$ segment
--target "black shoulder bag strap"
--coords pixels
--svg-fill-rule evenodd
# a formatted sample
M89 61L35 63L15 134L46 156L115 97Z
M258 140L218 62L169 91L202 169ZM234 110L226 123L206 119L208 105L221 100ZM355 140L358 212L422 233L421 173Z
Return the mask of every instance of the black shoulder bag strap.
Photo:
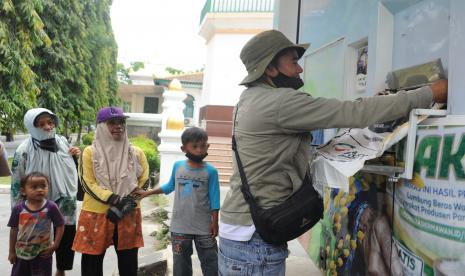
M234 151L236 159L236 161L240 176L242 184L241 187L241 191L243 194L245 200L248 204L252 204L255 205L256 203L254 198L250 191L250 187L247 180L239 154L237 148L237 143L235 137L235 124L238 111L238 105L237 103L236 107L233 124L232 146L232 150Z

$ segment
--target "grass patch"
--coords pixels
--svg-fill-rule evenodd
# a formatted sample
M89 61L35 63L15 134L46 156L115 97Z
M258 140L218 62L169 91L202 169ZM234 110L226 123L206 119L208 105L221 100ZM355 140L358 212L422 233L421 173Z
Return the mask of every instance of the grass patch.
M0 185L10 185L11 183L11 176L8 176L4 177L0 177ZM8 161L9 166L11 169L11 166L13 158L9 158Z
M161 225L161 230L152 232L150 235L155 237L156 241L155 245L154 246L156 251L166 249L170 242L169 227L165 224L167 223L162 222Z
M150 202L157 208L148 215L144 217L159 225L158 230L151 233L150 236L155 237L154 248L156 251L165 249L170 243L170 239L169 226L165 223L168 219L168 212L163 208L169 205L169 200L167 196L162 194L160 195L153 195L149 197Z
M157 208L157 209L151 212L150 215L146 216L146 218L148 218L152 221L159 224L163 224L168 218L168 212L163 208Z
M150 198L150 202L154 204L155 206L160 207L164 207L168 206L169 201L167 197L164 195L153 195L148 198Z
M163 207L159 207L154 211L150 214L150 219L160 225L160 230L153 232L149 235L155 237L156 240L154 245L155 249L156 250L160 250L164 249L169 245L170 241L169 228L167 224L165 222L168 218L168 213Z

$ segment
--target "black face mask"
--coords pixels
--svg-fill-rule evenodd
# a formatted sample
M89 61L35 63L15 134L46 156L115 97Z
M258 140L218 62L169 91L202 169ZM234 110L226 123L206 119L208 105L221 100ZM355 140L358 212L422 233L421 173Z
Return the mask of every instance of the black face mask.
M296 90L297 90L303 86L304 84L301 78L299 77L290 77L280 72L279 73L276 77L272 77L271 79L276 86L280 88L292 88Z
M204 158L209 154L207 153L206 153L203 155L195 155L189 152L188 151L185 155L188 159L196 163L202 163Z
M33 144L35 148L38 147L45 150L52 152L56 152L58 151L58 147L55 138L52 138L40 141L34 138L32 138Z

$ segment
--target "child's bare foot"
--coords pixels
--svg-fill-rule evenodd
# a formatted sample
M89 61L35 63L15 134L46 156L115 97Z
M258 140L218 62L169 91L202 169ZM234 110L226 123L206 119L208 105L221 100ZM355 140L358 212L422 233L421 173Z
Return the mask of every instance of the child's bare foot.
M55 274L55 276L65 276L65 271L61 270L57 270Z

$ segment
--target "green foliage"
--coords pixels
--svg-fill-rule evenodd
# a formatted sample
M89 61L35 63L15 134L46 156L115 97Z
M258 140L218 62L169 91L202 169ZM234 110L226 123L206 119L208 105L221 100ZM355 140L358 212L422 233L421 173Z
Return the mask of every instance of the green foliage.
M118 80L120 83L127 84L132 84L132 82L130 79L129 74L137 71L144 68L145 66L144 62L140 62L136 61L138 62L132 62L130 63L130 67L126 68L124 64L120 63L117 64L117 72Z
M155 250L160 250L165 249L170 242L169 228L165 221L168 220L168 213L163 207L159 207L161 208L158 208L149 215L150 220L151 220L159 225L160 225L160 227L159 231L154 231L149 235L154 236L157 241L155 245ZM154 196L156 197L151 197L151 199L156 198L167 198L164 196Z
M38 14L43 8L43 1L19 0L14 1L10 0L2 0L0 3L0 128L4 133L11 132L16 128L23 128L22 122L23 116L26 110L35 105L36 98L39 93L39 88L37 84L37 76L32 67L40 61L34 53L39 48L48 48L51 44L50 39L44 31L44 24Z
M167 220L168 218L168 212L163 208L158 208L150 214L150 219L155 222L160 224Z
M148 198L150 198L150 202L154 204L155 206L160 207L164 207L168 206L169 202L168 198L164 195L153 195Z
M88 133L83 135L82 138L82 144L86 146L89 145L91 145L94 139L94 135L96 135L92 132L90 132Z
M152 140L146 137L142 136L140 136L136 137L130 138L130 142L134 145L137 146L142 149L146 156L149 164L149 171L150 173L159 172L160 168L160 159L157 147L157 144Z
M170 243L169 227L168 226L166 223L162 222L160 227L162 228L158 231L155 231L150 234L150 235L155 237L157 240L157 242L155 246L155 250L162 250L166 248Z
M74 0L62 1L40 0L1 0L0 5L0 129L4 132L10 132L16 128L22 128L22 119L26 110L32 107L41 106L53 110L60 118L65 137L68 133L68 129L78 129L94 120L96 111L102 106L117 105L119 100L116 96L118 85L116 77L116 64L117 48L110 22L110 10L111 0Z
M137 62L133 62L129 63L131 64L131 67L133 72L137 72L139 70L144 68L145 66L146 65L142 62L136 61Z
M165 71L172 75L180 75L185 73L185 72L179 69L176 69L171 67L167 67L166 66Z

